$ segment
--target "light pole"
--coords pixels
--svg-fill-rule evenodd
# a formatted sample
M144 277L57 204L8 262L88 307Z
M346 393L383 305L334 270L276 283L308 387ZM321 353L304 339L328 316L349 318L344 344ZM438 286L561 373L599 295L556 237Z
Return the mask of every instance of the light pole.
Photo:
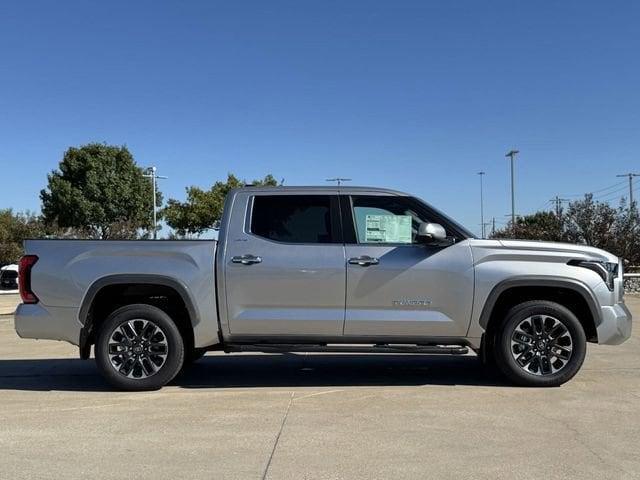
M481 226L482 238L484 239L486 235L485 234L485 224L484 220L483 203L483 177L486 173L483 171L481 171L477 173L479 175L480 179L480 204L481 222Z
M507 153L504 157L510 157L511 182L511 201L512 211L511 215L512 227L512 231L515 237L515 202L514 179L514 160L516 155L520 152L513 149Z
M636 173L628 173L626 174L621 174L616 176L619 177L628 177L629 181L629 207L631 210L631 208L633 204L633 177L635 177L640 176L640 174Z
M337 186L340 186L342 182L350 181L353 180L349 178L335 177L336 178L330 178L325 180L328 182L337 182Z
M156 183L157 179L166 179L169 177L157 175L157 168L154 166L146 168L148 173L142 175L145 177L152 179L152 195L153 201L152 205L153 213L153 236L154 240L157 239L157 206L156 204L157 200L156 189Z

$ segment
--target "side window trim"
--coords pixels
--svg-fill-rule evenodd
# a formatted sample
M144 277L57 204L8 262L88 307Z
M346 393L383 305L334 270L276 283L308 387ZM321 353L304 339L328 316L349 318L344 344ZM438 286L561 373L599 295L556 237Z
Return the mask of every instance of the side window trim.
M329 197L329 206L330 220L334 241L326 243L310 242L285 242L272 239L253 233L251 229L255 198L261 196L309 196L305 194L277 194L265 193L263 194L253 194L249 197L246 205L245 218L243 229L244 234L261 240L279 245L290 245L294 246L303 245L326 246L333 245L344 245L342 224L341 217L341 210L339 202L339 195L334 193L311 195L314 196L325 196Z

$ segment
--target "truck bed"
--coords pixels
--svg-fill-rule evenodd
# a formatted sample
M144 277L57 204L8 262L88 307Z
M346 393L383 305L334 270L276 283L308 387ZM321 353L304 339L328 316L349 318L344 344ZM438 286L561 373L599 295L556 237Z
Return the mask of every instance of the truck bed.
M216 240L168 240L164 241L126 240L26 240L25 245L26 254L39 256L32 270L31 279L33 290L37 292L39 301L36 305L22 305L21 308L42 310L34 317L34 330L43 332L43 323L48 324L44 331L50 331L51 335L40 337L70 341L77 345L82 325L83 312L103 282L134 282L146 279L151 282L162 282L180 289L194 316L194 334L196 346L210 345L218 341L218 324L215 293L214 263L217 245ZM17 332L29 337L29 324L21 323L22 331Z

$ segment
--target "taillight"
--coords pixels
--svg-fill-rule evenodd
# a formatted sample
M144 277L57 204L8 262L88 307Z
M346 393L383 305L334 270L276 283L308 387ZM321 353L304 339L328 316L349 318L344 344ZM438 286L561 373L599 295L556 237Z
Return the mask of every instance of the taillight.
M28 304L36 304L39 300L35 294L31 291L31 269L38 259L37 255L24 255L19 262L19 290L23 303Z

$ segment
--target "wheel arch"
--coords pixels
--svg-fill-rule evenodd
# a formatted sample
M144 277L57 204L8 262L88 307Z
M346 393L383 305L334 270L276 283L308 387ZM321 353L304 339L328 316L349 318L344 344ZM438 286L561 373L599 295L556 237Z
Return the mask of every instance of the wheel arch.
M193 343L193 328L199 323L200 319L195 304L186 287L177 279L166 276L154 274L118 274L102 277L91 284L84 297L79 310L78 319L82 325L79 344L80 357L85 359L89 357L91 345L94 343L95 329L105 318L104 311L97 315L94 314L99 301L109 292L114 291L124 295L123 290L134 290L138 292L131 296L131 302L140 304L140 298L154 299L154 293L172 296L176 304L168 308L158 307L170 314L173 307L182 313L175 319L187 343ZM123 304L116 303L106 310L113 311ZM141 302L155 305L151 301L145 302Z
M585 331L588 341L597 342L597 327L602 321L601 313L594 295L586 284L578 280L570 278L523 276L505 280L496 285L488 296L480 316L479 323L484 330L486 334L490 334L508 308L522 302L530 300L546 300L553 301L562 305L569 309L577 316Z

